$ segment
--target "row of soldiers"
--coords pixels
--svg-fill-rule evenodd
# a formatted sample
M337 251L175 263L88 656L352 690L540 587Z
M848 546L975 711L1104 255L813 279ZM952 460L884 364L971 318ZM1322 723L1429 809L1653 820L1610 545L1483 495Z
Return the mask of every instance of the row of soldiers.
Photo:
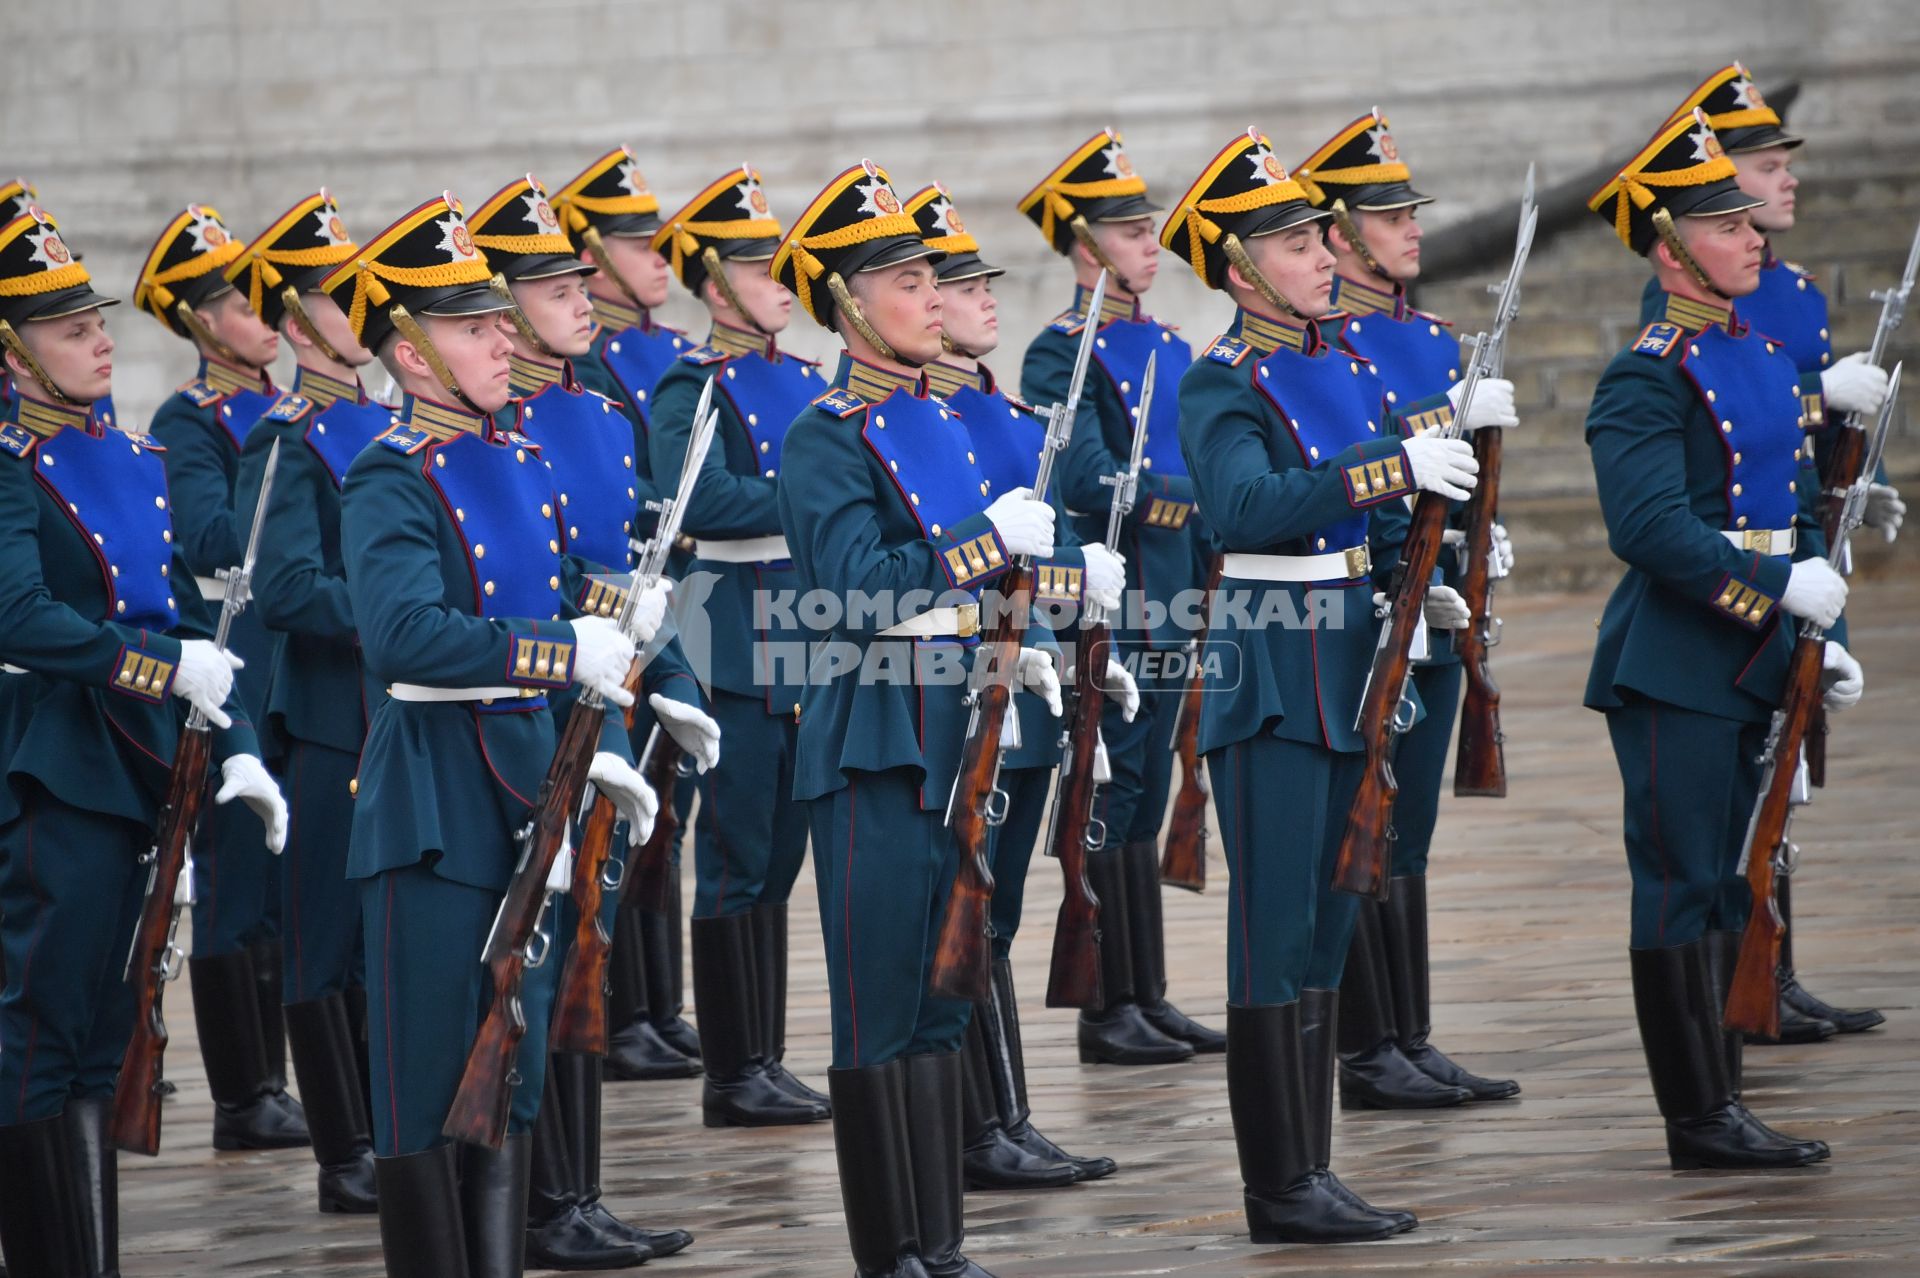
M965 687L934 672L977 651L978 600L1022 557L1040 563L1038 603L1118 612L1123 653L1186 646L1175 603L1210 577L1254 604L1216 616L1213 637L1237 650L1235 686L1206 697L1199 735L1229 871L1227 1034L1199 1025L1168 1002L1158 867L1180 683L1149 662L1100 671L1106 775L1088 873L1101 903L1101 999L1079 1016L1082 1061L1133 1066L1224 1051L1251 1232L1257 1241L1360 1241L1412 1229L1413 1214L1372 1207L1330 1171L1332 1102L1418 1109L1513 1097L1517 1083L1474 1075L1430 1043L1425 870L1462 675L1444 635L1470 622L1451 561L1425 604L1435 637L1413 680L1419 719L1400 741L1391 892L1384 904L1332 891L1330 871L1363 756L1352 718L1416 491L1468 500L1478 468L1459 431L1516 426L1511 384L1485 377L1463 405L1461 346L1443 321L1413 309L1422 196L1378 111L1353 121L1290 172L1256 129L1228 142L1164 219L1111 129L1074 148L1019 205L1074 273L1073 302L1030 343L1013 396L985 364L999 343L990 265L942 186L902 198L877 164L849 167L783 228L750 166L726 172L669 217L621 147L554 192L526 176L468 212L443 194L358 243L323 189L242 243L202 204L173 217L144 263L133 300L197 350L201 366L141 435L114 425L103 298L24 182L0 237L9 539L0 885L9 984L0 1006L0 1239L16 1275L116 1272L116 1194L104 1113L130 1027L120 964L183 702L214 720L222 777L195 859L193 994L220 1148L313 1147L322 1210L377 1212L391 1275L627 1267L687 1247L688 1233L630 1226L600 1202L601 1080L700 1075L709 1126L833 1122L851 1245L861 1274L984 1274L962 1251L964 1189L1054 1187L1111 1175L1112 1159L1068 1154L1031 1124L1009 954L1061 747L1059 639L1035 624L1017 665L1019 741L1002 759L990 997L977 1004L930 995L927 976L958 855L943 818L967 718ZM1800 512L1818 490L1800 441L1829 414L1876 409L1886 377L1859 357L1831 363L1820 294L1754 232L1791 226L1790 138L1737 65L1712 76L1594 203L1654 271L1647 331L1603 378L1590 427L1604 508L1630 576L1609 606L1588 703L1607 711L1626 784L1636 1000L1675 1165L1783 1165L1826 1155L1766 1130L1739 1105L1738 1040L1720 1041L1717 1002L1746 905L1729 873L1753 784L1750 738L1772 708L1789 614L1833 622L1846 592ZM661 814L699 812L689 933L698 1031L681 1018L681 911L607 897L612 1037L605 1057L547 1050L553 984L572 922L556 896L555 955L529 975L509 1134L497 1151L440 1135L490 990L478 959L566 710L583 689L613 703L590 776L640 846ZM810 842L827 954L834 1056L824 1095L784 1068L788 898ZM719 426L685 512L678 588L625 593L711 388ZM1231 324L1200 353L1141 308L1165 249L1234 303ZM218 649L209 623L278 444L250 618ZM1055 493L1031 491L1045 430L1029 404L1065 403L1089 328L1091 362ZM940 604L812 627L772 601L806 591ZM832 375L778 348L795 303L847 347ZM1803 1038L1878 1021L1815 1004L1788 972L1782 988ZM675 278L710 312L701 342L655 321ZM1111 540L1108 507L1139 433L1141 497ZM635 763L671 747L690 761L673 794L656 794ZM1740 392L1792 362L1793 414ZM1859 668L1833 643L1834 707L1859 697ZM378 358L402 395L396 407L370 401L360 376ZM266 373L285 339L300 371L283 393ZM1872 520L1893 531L1904 508L1882 487ZM1315 626L1244 625L1276 604ZM620 684L644 660L640 705Z

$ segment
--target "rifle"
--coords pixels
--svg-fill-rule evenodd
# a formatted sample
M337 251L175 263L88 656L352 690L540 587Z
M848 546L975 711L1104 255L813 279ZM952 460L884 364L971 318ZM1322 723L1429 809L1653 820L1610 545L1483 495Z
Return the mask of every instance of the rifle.
M1350 806L1331 884L1336 890L1384 899L1387 888L1387 844L1392 838L1391 817L1398 790L1390 762L1395 738L1413 725L1408 693L1412 670L1412 649L1422 621L1425 596L1441 550L1449 500L1437 492L1421 491L1413 504L1411 526L1390 586L1384 621L1355 722L1365 747L1365 771ZM1457 408L1449 424L1438 428L1446 438L1459 438L1477 385L1489 372L1490 359L1503 342L1514 312L1513 301L1529 253L1538 212L1525 224L1497 306L1493 335L1478 334Z
M1182 781L1173 805L1172 816L1160 868L1161 883L1199 893L1206 888L1206 851L1209 835L1205 817L1211 789L1197 750L1202 709L1203 680L1200 659L1210 627L1210 612L1186 646L1191 665L1174 729L1174 750ZM1219 588L1224 566L1224 556L1213 555L1205 592L1209 603Z
M682 773L683 751L657 724L650 734L638 769L661 797L660 809L648 840L635 854L628 890L643 911L659 913L670 908L672 876L672 845L680 823L669 800Z
M504 1140L512 1089L520 1079L513 1062L527 1027L520 994L526 969L540 967L551 949L551 934L542 930L551 895L547 884L555 861L566 846L605 721L604 699L589 688L578 697L566 721L534 805L531 820L516 836L520 855L481 956L491 978L491 998L442 1130L448 1138L497 1149ZM573 1002L563 1011L556 1006L553 1020L570 1022L563 1031L556 1023L549 1036L571 1043L589 1043L592 1034L579 1022L591 1019L593 1005L600 1005L600 1043L605 1039L603 992L583 967L573 981ZM676 500L662 513L662 530L677 526L687 493L712 437L715 417L709 411L711 380L702 398ZM657 534L632 576L618 623L629 632L639 598L660 579L673 539ZM637 703L644 662L636 657L622 684ZM575 878L598 878L597 872L576 869ZM594 912L586 917L597 924L597 893Z
M1777 878L1791 874L1797 853L1789 832L1793 807L1806 801L1800 770L1802 748L1822 694L1825 630L1810 620L1800 623L1781 706L1774 712L1761 758L1762 779L1737 870L1746 877L1754 902L1724 1010L1724 1028L1777 1038L1779 1030L1778 967L1786 923L1777 900ZM1863 519L1868 491L1883 456L1902 370L1896 366L1865 457L1855 454L1855 474L1833 476L1849 480L1841 501L1828 507L1824 526L1829 538L1827 562L1841 572L1849 565L1848 538Z
M1820 506L1823 521L1830 510L1845 501L1865 447L1865 425L1858 414L1847 414L1839 424L1841 428L1823 470ZM1920 270L1920 227L1917 226L1899 286L1871 293L1872 299L1882 301L1882 309L1869 352L1869 362L1878 365L1883 361L1893 333L1901 324ZM1824 788L1828 725L1824 706L1816 706L1813 724L1808 733L1806 755L1810 783ZM1851 572L1850 546L1843 572ZM1877 471L1869 469L1869 483Z
M1454 789L1455 796L1506 797L1507 787L1499 688L1490 671L1490 649L1499 644L1501 624L1492 611L1493 583L1505 573L1496 562L1492 531L1497 518L1503 449L1503 430L1489 427L1475 432L1472 441L1479 468L1479 483L1463 510L1462 578L1460 592L1473 618L1468 628L1456 635L1455 644L1466 679L1455 768ZM1530 163L1521 201L1519 236L1525 236L1534 213L1535 169ZM1490 359L1492 376L1504 375L1505 335L1503 331ZM1511 302L1517 314L1520 293L1516 286Z
M998 593L1004 602L987 625L974 656L967 697L969 717L958 770L947 804L945 823L959 847L959 862L938 937L929 983L931 994L983 1003L990 987L989 906L994 883L988 858L990 831L1005 820L1007 795L997 786L1015 675L1030 608L1033 573L1032 556L1016 556ZM1046 502L1056 456L1068 442L1092 352L1107 281L1105 270L1096 282L1065 404L1050 409L1045 445L1040 455L1032 500Z
M1104 675L1111 654L1111 635L1104 609L1089 597L1084 608L1076 644L1074 676L1064 695L1059 778L1049 816L1045 852L1060 859L1065 889L1056 924L1045 1005L1052 1007L1097 1008L1104 1000L1099 960L1099 901L1090 881L1087 858L1105 842L1107 828L1092 814L1101 779L1096 768L1105 698ZM1156 377L1157 356L1150 356L1144 376L1126 468L1100 481L1114 489L1104 545L1115 552L1122 524L1135 508L1145 437Z
M113 1096L108 1137L118 1149L149 1156L159 1153L162 1064L169 1038L162 1011L164 985L177 977L187 956L176 940L181 911L192 902L190 845L201 821L211 754L211 733L207 714L196 706L189 712L180 735L153 841L140 861L149 871L143 903L122 978L134 987L133 1030ZM270 447L241 565L228 569L226 594L212 639L224 653L233 624L251 601L251 584L276 471L280 442Z

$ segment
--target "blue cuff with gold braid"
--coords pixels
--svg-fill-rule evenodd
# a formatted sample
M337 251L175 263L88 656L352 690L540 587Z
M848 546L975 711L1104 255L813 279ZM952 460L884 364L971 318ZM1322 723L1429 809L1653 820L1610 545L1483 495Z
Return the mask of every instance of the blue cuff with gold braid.
M618 579L593 576L588 578L576 602L581 612L587 616L614 617L625 608L629 592L624 583L627 579Z
M1176 530L1183 529L1193 511L1193 502L1169 495L1155 495L1142 493L1142 498L1136 507L1136 518L1147 527Z
M511 637L510 658L505 680L510 685L545 689L567 688L572 682L575 645L572 640L515 632Z
M934 542L941 566L953 588L972 589L989 577L1001 573L1009 566L1010 558L997 531L984 513L966 519Z
M1343 466L1342 471L1349 504L1358 509L1365 509L1414 491L1404 452L1397 451L1376 459Z
M1751 629L1758 630L1771 614L1778 600L1756 587L1727 574L1714 592L1713 607Z
M171 684L176 671L176 663L154 653L130 645L123 646L116 661L116 671L111 684L113 691L153 704L162 703L171 691Z
M1080 603L1084 588L1084 568L1060 564L1038 564L1035 569L1035 597L1038 602Z

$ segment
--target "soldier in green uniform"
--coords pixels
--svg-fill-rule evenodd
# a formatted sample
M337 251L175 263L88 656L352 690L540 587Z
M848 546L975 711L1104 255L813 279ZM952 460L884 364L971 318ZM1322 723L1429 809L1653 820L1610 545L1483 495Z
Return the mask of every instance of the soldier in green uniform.
M1090 321L1099 327L1093 365L1059 474L1059 492L1082 541L1103 540L1114 489L1101 481L1125 468L1149 355L1156 355L1159 385L1171 388L1192 358L1190 347L1172 328L1143 313L1140 302L1158 270L1152 205L1117 133L1108 128L1080 145L1018 203L1056 252L1068 258L1075 276L1074 303L1032 340L1024 359L1020 393L1031 404L1059 403L1066 395L1080 331ZM1108 841L1090 859L1089 874L1102 905L1100 950L1105 1008L1085 1009L1078 1024L1081 1061L1127 1065L1165 1063L1225 1049L1225 1036L1192 1020L1167 1001L1158 843L1171 777L1173 724L1185 679L1156 669L1140 680L1141 708L1130 723L1111 702L1104 711L1102 733L1113 774L1099 801ZM1150 407L1138 501L1122 532L1120 547L1127 564L1129 608L1112 626L1118 652L1144 661L1186 645L1172 602L1203 585L1200 534L1192 524L1192 485L1178 446L1176 396L1159 393ZM1092 288L1102 268L1110 276L1102 316L1086 315Z
M374 707L361 760L347 871L360 890L368 982L376 1177L389 1275L519 1274L525 1249L531 1128L543 1095L552 979L537 968L520 993L526 1034L518 1053L509 1130L501 1150L452 1145L440 1134L488 997L483 946L518 857L516 834L528 821L559 732L548 699L577 684L603 694L610 707L589 777L644 834L654 813L653 797L632 767L619 708L632 702L621 686L635 643L606 617L580 615L590 566L569 552L570 524L552 474L532 440L489 420L510 401L510 346L498 318L508 304L490 286L492 271L451 195L440 195L408 213L322 280L362 344L375 351L405 394L397 422L353 459L342 491L342 559ZM565 857L548 886L565 887Z
M801 713L793 795L808 804L828 969L834 1060L829 1076L842 1194L857 1271L862 1276L985 1276L963 1253L961 1051L971 1005L927 992L934 948L958 856L944 817L966 731L966 681L979 626L978 592L1003 576L1012 555L1053 556L1053 510L1024 488L994 495L960 419L924 392L923 368L941 356L941 301L929 249L882 168L866 160L834 178L793 225L772 262L773 277L793 291L807 314L839 335L847 348L831 384L787 429L779 511L801 586L831 617L816 643ZM1050 654L1029 646L1019 654L1017 677L1059 711L1059 685Z
M1180 438L1199 511L1225 552L1209 635L1238 656L1223 689L1205 697L1200 737L1229 869L1227 1080L1251 1234L1255 1242L1350 1242L1384 1238L1416 1226L1411 1213L1373 1208L1330 1170L1332 1099L1340 983L1357 901L1331 888L1332 871L1365 756L1354 722L1375 647L1375 589L1387 580L1406 534L1406 498L1423 489L1462 500L1475 481L1476 464L1465 441L1405 431L1408 418L1451 420L1451 406L1442 394L1395 406L1365 360L1329 344L1315 325L1331 308L1333 256L1322 242L1317 211L1255 129L1223 147L1171 213L1160 240L1238 307L1229 331L1209 344L1179 384ZM1437 584L1428 591L1425 621L1434 628L1464 625L1464 607L1455 591Z
M109 429L89 411L109 394L114 346L101 311L115 301L97 294L48 215L33 205L0 230L0 346L12 390L0 420L0 606L9 621L0 643L0 771L0 943L8 976L0 1004L0 1245L15 1276L118 1274L117 1155L106 1134L112 1095L132 1028L133 996L122 975L147 881L140 859L149 851L180 733L183 703L207 714L220 771L214 811L239 799L259 816L264 853L279 852L286 833L286 810L233 688L236 660L209 641L214 622L187 565L160 447L152 438Z
M1585 427L1612 549L1628 568L1602 615L1584 704L1605 714L1625 793L1624 834L1633 887L1630 956L1636 1013L1674 1169L1797 1167L1829 1157L1825 1142L1784 1137L1759 1121L1741 1102L1741 1036L1721 1031L1722 1015L1751 899L1736 869L1759 780L1759 754L1782 691L1798 617L1832 627L1844 606L1847 582L1826 563L1824 538L1812 514L1817 489L1798 370L1784 348L1739 320L1734 304L1758 284L1765 246L1750 217L1758 201L1745 193L1705 116L1695 110L1669 123L1588 202L1630 249L1648 260L1666 298L1664 309L1608 367L1597 386ZM1860 668L1837 641L1828 640L1829 710L1858 699Z
M724 761L701 780L703 819L695 833L696 893L690 927L703 1068L702 1118L710 1126L759 1126L809 1123L829 1116L829 1099L785 1069L788 898L806 853L807 823L793 796L794 747L805 641L790 606L797 583L775 500L786 427L824 386L813 364L778 350L777 335L788 324L793 299L765 270L781 235L756 170L743 166L713 181L664 223L652 243L713 319L706 343L684 352L661 377L654 396L650 441L655 475L678 474L702 387L711 379L720 423L682 527L697 543L684 582L683 623L702 622L688 637L696 663L706 650L713 709L727 743Z
M1462 668L1449 631L1435 631L1413 677L1427 716L1396 741L1393 768L1400 789L1393 808L1394 839L1388 900L1361 902L1341 991L1340 1087L1343 1105L1358 1108L1427 1108L1517 1096L1517 1082L1480 1077L1460 1067L1428 1041L1431 1028L1426 873L1441 788L1461 696ZM1365 358L1387 386L1390 405L1446 393L1458 384L1463 368L1459 343L1445 321L1410 307L1406 290L1420 272L1418 208L1432 199L1414 189L1385 117L1376 109L1345 126L1293 171L1314 206L1331 212L1326 242L1336 257L1329 339ZM1512 383L1500 378L1482 378L1470 409L1476 425L1514 426ZM1442 581L1456 587L1463 571L1458 554L1442 551ZM1505 533L1496 526L1496 555L1504 550Z
M365 1096L365 995L358 896L345 874L352 807L350 791L367 725L355 631L340 554L340 483L356 453L391 424L390 410L367 399L357 372L374 358L354 337L339 306L317 288L321 278L356 250L333 199L324 188L293 205L224 269L250 308L293 348L298 371L292 388L244 431L234 509L252 511L272 447L279 442L279 461L254 579L254 607L275 637L259 728L270 760L285 781L293 814L280 877L287 1035L318 1165L320 1210L369 1213L375 1210L370 1120Z
M278 350L278 338L222 273L244 250L210 206L192 205L170 219L144 261L133 299L176 335L191 342L200 360L196 375L162 403L150 428L162 443L182 548L205 598L216 603L225 596L220 574L240 561L246 514L235 514L235 487L245 435L279 397L266 371ZM204 1025L199 1047L216 1104L212 1142L217 1150L305 1146L310 1138L300 1104L286 1092L277 864L261 851L260 831L250 814L226 812L209 819L194 862L194 957L188 972ZM246 661L238 693L251 723L258 721L272 661L272 642L257 610L248 609L232 628L232 650Z

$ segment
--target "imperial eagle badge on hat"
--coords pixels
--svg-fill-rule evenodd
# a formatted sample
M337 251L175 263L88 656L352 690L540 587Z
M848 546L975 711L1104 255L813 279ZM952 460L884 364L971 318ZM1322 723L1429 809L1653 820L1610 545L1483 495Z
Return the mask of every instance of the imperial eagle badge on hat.
M195 336L179 308L197 309L232 288L222 271L244 252L244 244L232 236L213 207L197 204L188 206L168 222L148 254L138 276L133 300L135 305L147 310L178 336L191 339Z
M1147 184L1134 170L1119 132L1109 127L1083 143L1019 201L1018 210L1036 224L1056 252L1066 255L1074 240L1073 225L1076 219L1085 224L1118 222L1150 218L1160 207L1147 200Z
M1658 234L1654 214L1663 211L1670 216L1709 217L1753 208L1765 203L1738 188L1735 164L1728 158L1704 113L1697 108L1668 122L1619 173L1589 199L1588 208L1612 225L1617 236L1637 254L1645 254Z
M14 326L29 322L54 319L118 303L93 291L90 274L63 241L54 218L29 200L23 212L0 227L0 319Z
M780 222L771 214L758 169L743 164L710 184L664 222L653 238L650 246L667 258L673 271L687 289L696 293L709 273L709 260L767 261L773 258L783 232Z
M987 263L980 257L978 242L968 230L947 189L936 181L907 199L904 206L906 212L913 216L926 246L945 255L935 268L939 283L956 283L963 280L1004 275L1004 269Z
M469 223L474 244L484 251L487 261L510 283L574 274L592 274L596 268L579 259L543 184L530 173L499 190L479 206Z
M1251 127L1231 141L1214 157L1174 208L1160 234L1162 246L1180 255L1209 287L1222 288L1233 252L1229 242L1239 243L1330 216L1311 205L1302 187L1276 158L1268 137Z
M1338 198L1352 211L1388 211L1432 202L1432 198L1410 187L1410 170L1401 157L1386 117L1376 108L1341 129L1295 169L1293 174L1315 207L1329 207Z
M454 316L503 312L510 305L491 289L492 268L474 240L458 200L446 192L409 212L380 233L320 281L319 287L343 307L357 340L374 350L394 331L391 308L402 304L411 315Z
M803 309L820 324L831 328L835 307L830 285L835 278L842 282L856 274L942 254L924 242L914 217L907 212L886 171L867 159L836 176L813 201L778 246L770 269L773 276L795 294Z
M1747 69L1737 61L1717 71L1690 94L1669 118L1671 122L1700 108L1728 154L1735 155L1776 147L1793 148L1801 146L1803 139L1785 132L1783 118L1766 102Z
M650 189L631 150L623 145L601 156L552 195L550 200L568 233L575 236L591 227L600 235L626 237L650 237L660 229L659 201Z
M245 292L252 309L271 327L277 327L286 312L286 295L290 289L295 295L316 290L323 276L352 256L358 246L350 237L331 194L323 187L282 214L268 229L251 241L223 271L226 281Z

